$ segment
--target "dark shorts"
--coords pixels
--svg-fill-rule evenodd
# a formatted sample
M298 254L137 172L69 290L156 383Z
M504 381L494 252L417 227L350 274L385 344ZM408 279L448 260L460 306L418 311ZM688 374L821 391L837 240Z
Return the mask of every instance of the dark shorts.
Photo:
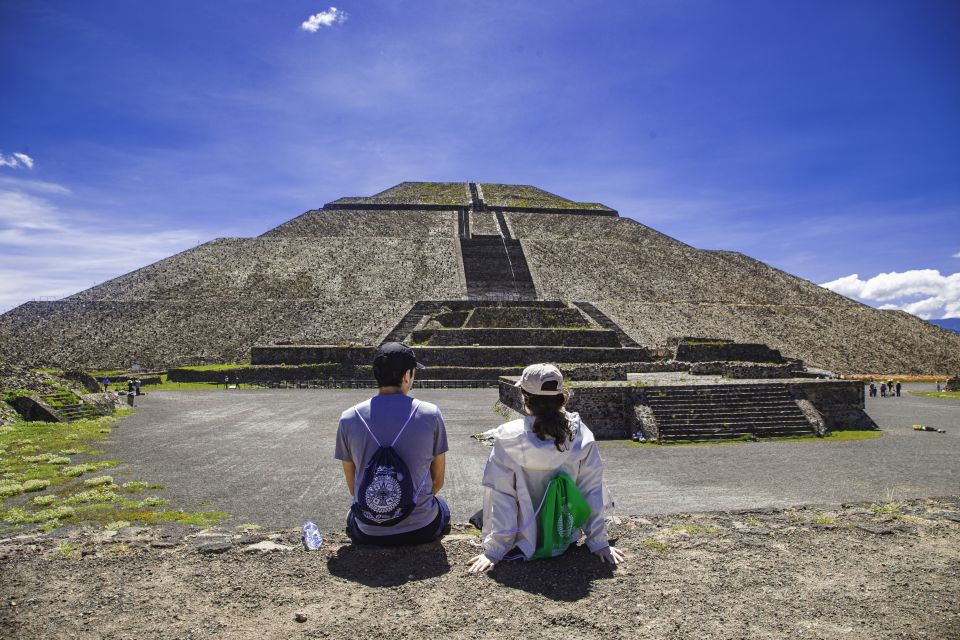
M403 533L378 536L368 535L355 526L354 517L352 511L348 513L346 529L346 533L354 543L383 546L407 546L427 543L436 539L448 530L450 521L450 514L449 507L442 498L434 497L438 504L438 514L434 521L428 525L419 529Z

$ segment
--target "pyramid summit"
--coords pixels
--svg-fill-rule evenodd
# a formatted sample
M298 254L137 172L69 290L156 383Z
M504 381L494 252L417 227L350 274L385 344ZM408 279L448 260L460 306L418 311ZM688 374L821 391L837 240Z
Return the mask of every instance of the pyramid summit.
M960 337L903 312L876 310L736 252L695 249L598 203L576 202L532 186L459 182L405 182L369 197L344 197L309 211L255 238L219 238L58 301L26 303L0 316L0 359L24 365L93 368L126 367L133 363L154 368L244 361L258 345L376 345L409 323L437 313L472 313L463 302L528 309L573 300L592 329L614 332L620 347L656 349L682 336L699 336L766 345L810 365L844 373L942 374L960 369ZM527 345L548 347L560 326L551 334L523 335ZM538 311L541 331L570 312ZM482 334L500 345L514 345L518 334ZM515 311L512 322L524 323L524 312ZM594 332L590 340L611 340Z

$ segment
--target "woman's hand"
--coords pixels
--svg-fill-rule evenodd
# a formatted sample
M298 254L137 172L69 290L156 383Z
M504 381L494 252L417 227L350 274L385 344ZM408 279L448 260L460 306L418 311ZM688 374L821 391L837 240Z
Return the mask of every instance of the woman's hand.
M474 573L487 572L495 566L495 562L483 554L481 554L468 560L467 564L471 565L467 572Z
M602 562L617 565L625 562L625 556L621 551L611 546L608 546L593 552L595 555L600 558Z

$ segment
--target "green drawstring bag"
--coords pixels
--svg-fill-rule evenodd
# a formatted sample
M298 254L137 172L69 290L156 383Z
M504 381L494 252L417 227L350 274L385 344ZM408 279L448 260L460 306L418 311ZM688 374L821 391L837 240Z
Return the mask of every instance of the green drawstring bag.
M538 537L536 549L531 559L551 558L563 554L571 544L579 538L580 528L590 518L591 510L571 477L563 472L558 472L551 480L546 490L537 518Z

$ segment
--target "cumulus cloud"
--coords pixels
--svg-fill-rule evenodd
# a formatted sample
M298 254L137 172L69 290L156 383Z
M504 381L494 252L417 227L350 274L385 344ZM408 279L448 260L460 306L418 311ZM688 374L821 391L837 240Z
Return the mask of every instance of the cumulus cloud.
M960 273L941 275L938 270L929 269L900 272L882 273L865 280L861 279L858 274L852 274L820 285L839 294L854 298L866 303L883 303L879 308L903 310L925 319L938 318L960 317Z
M29 300L60 298L135 269L197 244L199 237L195 232L183 230L158 230L129 224L121 226L98 223L96 215L76 205L69 189L53 182L0 180L0 313Z
M331 27L336 24L343 24L349 16L343 11L331 6L328 10L318 13L312 15L300 25L303 31L316 32L322 27Z
M0 153L0 167L6 167L17 168L24 167L28 169L32 169L34 165L34 160L28 154L17 152L8 155Z

